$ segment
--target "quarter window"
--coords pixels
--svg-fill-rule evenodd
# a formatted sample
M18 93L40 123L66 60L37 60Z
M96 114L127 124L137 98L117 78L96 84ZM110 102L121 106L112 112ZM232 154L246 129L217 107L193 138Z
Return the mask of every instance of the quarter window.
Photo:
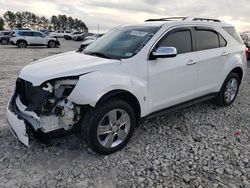
M173 33L169 34L168 34L158 43L157 47L174 47L177 49L177 53L180 54L192 52L192 44L191 31L187 30L180 30L182 31L177 31Z
M227 41L219 34L220 47L225 47L227 45Z

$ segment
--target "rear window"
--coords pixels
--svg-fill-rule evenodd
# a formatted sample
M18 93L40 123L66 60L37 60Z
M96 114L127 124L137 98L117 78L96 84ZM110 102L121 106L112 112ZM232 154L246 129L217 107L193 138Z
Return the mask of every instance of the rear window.
M242 39L235 29L234 27L223 27L224 30L228 33L234 38L241 44L245 44L244 43Z

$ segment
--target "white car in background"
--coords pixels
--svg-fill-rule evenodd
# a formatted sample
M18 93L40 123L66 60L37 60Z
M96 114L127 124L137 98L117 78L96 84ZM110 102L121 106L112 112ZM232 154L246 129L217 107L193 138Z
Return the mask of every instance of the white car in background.
M84 41L81 43L80 49L84 49L85 48L94 42L99 38L104 35L102 34L96 34L92 36L89 36L85 37Z
M10 43L19 47L20 48L25 48L28 46L47 46L48 48L52 48L60 46L60 43L56 38L48 36L45 34L40 32L28 30L17 30L11 34L10 37Z
M183 17L175 18L151 19L141 24L118 27L105 35L81 52L69 52L42 59L26 66L20 71L14 92L10 99L7 110L7 118L14 134L24 145L29 145L29 138L27 134L27 129L32 131L35 135L39 133L44 135L58 131L64 131L81 130L82 137L93 150L101 154L110 154L123 148L131 138L134 130L139 123L141 118L147 118L162 114L170 110L189 105L209 99L213 99L216 104L222 106L228 106L233 103L237 95L240 85L245 74L247 61L243 42L233 26L215 19Z
M49 35L51 37L62 38L66 35L68 35L72 32L69 31L63 30L57 30L53 32L50 32Z

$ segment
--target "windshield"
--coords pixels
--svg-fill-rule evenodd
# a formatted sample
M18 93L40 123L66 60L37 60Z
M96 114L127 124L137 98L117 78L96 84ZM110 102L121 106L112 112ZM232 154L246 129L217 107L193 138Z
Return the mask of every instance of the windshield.
M131 57L138 53L152 37L159 29L161 27L143 26L136 26L138 27L132 26L127 26L129 27L124 27L116 29L105 35L96 41L85 49L84 53L88 55L94 55L112 59L126 59Z

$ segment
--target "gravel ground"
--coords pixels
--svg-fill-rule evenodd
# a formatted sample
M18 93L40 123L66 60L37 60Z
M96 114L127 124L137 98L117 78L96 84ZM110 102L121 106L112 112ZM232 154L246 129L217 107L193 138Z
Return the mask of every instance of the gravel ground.
M250 108L250 79L249 68L245 80L241 86L239 94L234 104L226 108L220 108L208 102L200 104L163 116L142 123L125 149L109 156L100 156L91 152L81 140L80 135L76 134L54 139L48 146L32 139L30 148L25 147L17 141L10 131L5 116L5 108L19 70L34 59L40 58L59 53L77 49L81 43L61 40L62 46L56 49L36 48L19 49L11 46L0 46L0 165L0 187L117 187L196 187L200 188L205 187L234 187L250 188Z

